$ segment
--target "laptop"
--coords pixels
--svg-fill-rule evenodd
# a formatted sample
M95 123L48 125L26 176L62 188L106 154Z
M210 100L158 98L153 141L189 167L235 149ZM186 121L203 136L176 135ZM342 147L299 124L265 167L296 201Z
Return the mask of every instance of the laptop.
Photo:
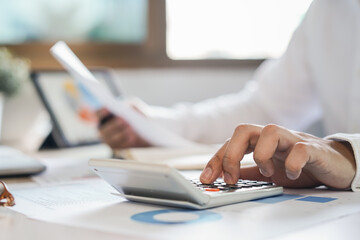
M39 173L45 170L45 166L35 159L27 155L16 149L6 146L0 146L0 177L10 177L27 176Z
M212 184L207 185L203 184L197 179L188 179L174 168L167 165L140 162L131 160L107 159L89 159L89 166L94 172L117 190L118 194L131 201L155 204L176 207L194 209L205 209L257 199L283 194L283 188L268 182L244 180L239 180L237 184L229 185L225 183L222 179L218 179Z

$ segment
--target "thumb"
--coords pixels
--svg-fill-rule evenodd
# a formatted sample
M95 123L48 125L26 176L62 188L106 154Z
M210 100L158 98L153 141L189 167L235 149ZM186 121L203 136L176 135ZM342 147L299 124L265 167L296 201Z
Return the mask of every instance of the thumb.
M142 100L140 98L134 97L132 97L125 100L125 102L132 108L136 111L141 114L145 117L147 117L151 115L151 109L148 104L147 104Z
M102 118L108 115L109 115L109 111L105 108L100 108L102 109L98 109L95 113L97 117L101 119Z

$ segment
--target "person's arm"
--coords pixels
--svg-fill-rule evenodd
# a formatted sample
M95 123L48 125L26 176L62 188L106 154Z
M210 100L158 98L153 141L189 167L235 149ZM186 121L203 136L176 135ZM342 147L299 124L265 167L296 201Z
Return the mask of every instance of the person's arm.
M240 123L252 123L264 125L270 123L274 123L298 130L304 130L321 117L321 108L308 64L307 45L308 38L307 33L309 26L308 18L307 16L301 25L294 34L287 50L280 59L267 61L259 67L252 81L247 84L239 93L225 95L190 105L186 104L180 104L172 108L157 107L151 106L147 116L162 126L189 140L202 143L220 143L225 141L232 133L234 128ZM109 134L116 134L116 131L108 131Z
M237 127L233 135L220 149L209 162L202 173L200 179L204 183L210 183L220 176L224 175L224 181L229 184L234 184L240 178L254 180L270 181L282 186L299 188L320 186L325 185L331 188L340 189L349 189L350 187L355 191L359 190L359 168L356 174L356 162L359 162L359 149L360 135L335 135L328 138L320 138L307 134L290 130L276 125L261 126L244 124ZM244 154L252 152L257 166L253 167L241 168L240 164Z
M321 108L315 86L313 82L314 76L312 76L311 66L309 66L308 41L309 41L308 30L311 26L309 20L309 16L306 16L300 27L294 33L287 50L281 58L276 60L269 60L265 62L259 67L254 76L252 81L248 83L244 89L237 93L231 94L189 105L183 104L178 105L171 109L165 108L152 108L156 111L150 116L155 119L162 125L176 132L180 135L191 140L204 143L220 143L225 141L232 133L234 128L240 123L251 123L265 125L269 123L274 123L285 126L292 129L303 131L321 117Z

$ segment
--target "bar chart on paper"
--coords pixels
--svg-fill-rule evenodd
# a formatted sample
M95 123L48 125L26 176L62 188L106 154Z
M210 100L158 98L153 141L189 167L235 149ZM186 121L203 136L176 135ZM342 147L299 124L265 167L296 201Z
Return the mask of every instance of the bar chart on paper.
M309 202L320 203L325 203L337 200L337 198L331 197L326 197L312 196L308 196L292 194L283 194L283 195L267 198L253 200L253 202L262 203L266 203L273 204L278 203L289 200L305 201Z

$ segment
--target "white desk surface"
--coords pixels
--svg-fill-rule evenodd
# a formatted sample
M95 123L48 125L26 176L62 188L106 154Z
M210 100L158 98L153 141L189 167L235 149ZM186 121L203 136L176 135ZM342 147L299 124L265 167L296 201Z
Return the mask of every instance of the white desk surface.
M202 211L179 211L173 208L129 202L122 198L111 195L114 190L103 181L94 176L87 168L87 159L91 157L109 157L109 149L102 147L93 147L50 152L46 152L38 155L44 163L48 165L48 171L38 176L32 178L10 179L5 180L15 196L17 204L12 208L0 208L0 239L18 240L23 239L50 239L54 240L67 238L74 239L103 239L233 239L301 239L359 239L360 233L360 194L347 191L332 191L324 189L313 189L285 190L285 195L266 200L254 201L226 206Z

